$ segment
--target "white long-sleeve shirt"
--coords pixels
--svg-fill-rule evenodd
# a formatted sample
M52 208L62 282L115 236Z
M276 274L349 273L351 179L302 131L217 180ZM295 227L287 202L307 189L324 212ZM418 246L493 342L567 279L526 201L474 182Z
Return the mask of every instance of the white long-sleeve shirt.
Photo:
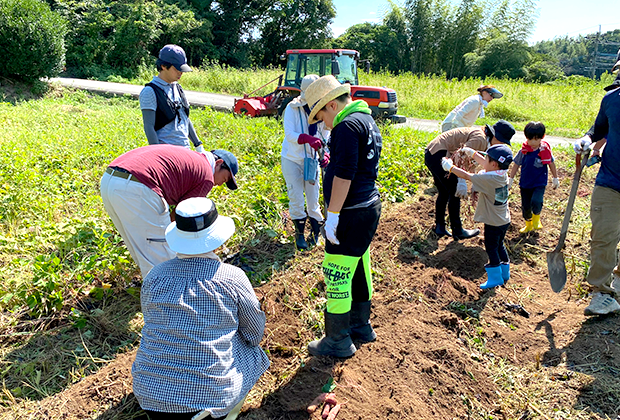
M306 103L296 98L288 104L283 115L283 123L285 135L283 139L281 156L296 163L303 164L304 157L310 157L314 155L313 149L306 144L298 144L299 135L303 133L309 134L308 117L303 107ZM315 137L322 139L326 144L330 134L329 130L325 127L324 123L320 122Z
M450 123L455 124L459 127L469 127L473 126L478 117L484 117L484 109L489 103L483 99L481 95L472 95L464 100L464 101L452 110L444 120L443 123Z

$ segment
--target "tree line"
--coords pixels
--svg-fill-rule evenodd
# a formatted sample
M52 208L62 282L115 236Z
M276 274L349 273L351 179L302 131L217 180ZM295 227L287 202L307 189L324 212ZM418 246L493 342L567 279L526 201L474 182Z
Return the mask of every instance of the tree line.
M373 71L406 72L432 74L444 74L447 78L484 77L488 76L517 78L535 82L544 82L572 75L591 75L595 54L615 57L619 47L620 30L611 31L604 34L572 37L561 37L529 46L527 41L535 28L538 16L536 0L502 0L494 2L483 0L461 0L458 4L447 0L407 0L403 7L391 2L389 10L381 23L361 23L348 28L345 33L335 40L334 45L359 50L364 58L370 59ZM611 66L603 69L597 68L595 75L611 70Z
M537 22L537 0L412 0L399 5L391 1L381 23L364 23L351 26L341 36L334 38L329 25L337 13L331 0L0 0L0 50L9 69L3 76L25 79L53 76L64 70L73 76L103 78L111 74L130 77L145 66L151 66L161 47L169 43L181 45L186 51L190 65L198 66L212 62L238 67L281 65L279 56L290 48L351 48L360 51L362 58L369 60L372 71L443 74L448 78L496 76L543 82L574 74L586 74L595 54L615 52L613 42L620 42L620 29L598 37L561 38L528 46L527 42Z

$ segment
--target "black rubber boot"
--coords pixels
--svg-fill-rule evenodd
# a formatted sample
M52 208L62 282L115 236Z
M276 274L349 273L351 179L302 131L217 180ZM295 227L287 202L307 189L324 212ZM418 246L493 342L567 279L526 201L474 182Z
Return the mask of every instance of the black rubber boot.
M311 246L315 246L317 243L319 239L320 233L320 222L315 219L311 217L308 217L311 229L311 233L307 240L308 245Z
M325 336L319 340L312 341L308 345L308 350L311 355L316 356L329 356L341 358L350 357L357 351L352 341L349 333L350 323L350 312L342 314L332 314L325 311Z
M305 250L308 248L308 244L305 239L304 235L306 219L298 219L293 221L295 228L295 242L297 250Z
M452 235L455 240L459 240L468 239L476 236L480 233L480 229L465 229L461 228L459 233L457 233L453 228L453 235Z
M365 302L352 302L350 321L350 333L351 339L355 342L366 343L375 341L377 336L372 327L369 321L371 310L371 301Z
M451 237L452 236L451 232L446 229L445 224L441 225L438 222L433 230L434 233L440 237L445 236Z

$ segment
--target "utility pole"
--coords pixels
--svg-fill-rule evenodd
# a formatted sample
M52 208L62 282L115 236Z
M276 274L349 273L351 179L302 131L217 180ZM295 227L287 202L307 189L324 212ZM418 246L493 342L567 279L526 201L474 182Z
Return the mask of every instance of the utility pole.
M596 39L595 47L592 64L592 79L596 79L596 61L598 54L598 50L599 42L601 34L601 25L599 25L599 30Z

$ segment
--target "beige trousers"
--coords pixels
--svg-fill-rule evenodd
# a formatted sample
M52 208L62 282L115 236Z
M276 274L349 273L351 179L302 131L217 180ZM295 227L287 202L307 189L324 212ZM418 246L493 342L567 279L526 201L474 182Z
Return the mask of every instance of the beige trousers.
M595 186L592 193L590 215L592 224L591 235L591 261L587 279L588 283L593 286L596 291L613 294L613 290L610 286L613 273L620 275L620 271L617 265L617 246L620 240L620 192L610 188Z
M139 266L143 279L155 265L174 258L176 254L168 246L165 240L165 229L171 223L168 205L163 198L142 183L117 177L104 173L100 183L102 201L107 212L124 241L126 246L135 262Z

